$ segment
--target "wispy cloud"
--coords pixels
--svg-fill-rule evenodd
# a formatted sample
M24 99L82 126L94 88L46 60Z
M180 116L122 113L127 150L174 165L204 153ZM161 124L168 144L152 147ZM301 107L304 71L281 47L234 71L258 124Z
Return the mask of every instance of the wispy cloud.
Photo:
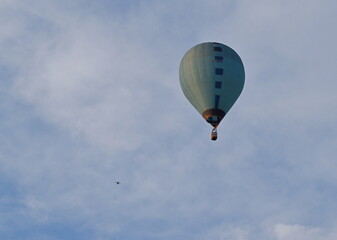
M277 237L277 240L281 240L285 239L289 240L296 239L300 240L304 239L311 240L309 239L317 240L321 239L324 240L335 239L336 237L336 232L328 233L323 230L319 228L313 228L300 225L291 225L279 224L275 226L275 233Z
M123 1L77 1L71 2L35 1L1 1L0 6L0 38L1 116L0 186L3 190L0 210L1 220L0 236L16 239L172 239L203 239L207 237L218 239L333 239L336 215L335 198L336 115L335 47L337 34L332 31L336 21L334 1L314 2L261 1L257 3L246 1L188 1L162 2L148 1L130 4ZM243 94L219 128L220 138L215 144L209 140L210 128L186 100L181 92L178 79L179 62L188 48L203 41L218 41L230 45L241 55L245 66L247 79Z

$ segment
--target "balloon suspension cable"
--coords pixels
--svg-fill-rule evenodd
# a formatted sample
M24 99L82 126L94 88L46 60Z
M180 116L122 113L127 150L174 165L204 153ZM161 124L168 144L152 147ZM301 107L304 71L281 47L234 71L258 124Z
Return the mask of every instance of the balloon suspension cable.
M214 127L211 133L211 140L213 140L213 141L217 140L217 134L218 136L217 131L217 127Z

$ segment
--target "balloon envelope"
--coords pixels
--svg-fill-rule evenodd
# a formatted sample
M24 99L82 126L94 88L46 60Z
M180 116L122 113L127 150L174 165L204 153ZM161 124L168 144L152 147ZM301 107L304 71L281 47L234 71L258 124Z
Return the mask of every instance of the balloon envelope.
M230 109L238 98L242 91L244 85L245 75L243 64L238 54L231 48L223 44L210 42L197 45L189 50L184 56L180 64L179 75L181 88L185 96L195 108L204 118L208 122L216 128L220 122Z

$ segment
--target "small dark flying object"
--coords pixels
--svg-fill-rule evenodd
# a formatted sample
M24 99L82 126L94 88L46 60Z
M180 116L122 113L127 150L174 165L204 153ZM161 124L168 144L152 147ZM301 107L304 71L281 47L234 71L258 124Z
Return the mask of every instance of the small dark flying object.
M116 184L120 184L119 180L118 182L117 180Z

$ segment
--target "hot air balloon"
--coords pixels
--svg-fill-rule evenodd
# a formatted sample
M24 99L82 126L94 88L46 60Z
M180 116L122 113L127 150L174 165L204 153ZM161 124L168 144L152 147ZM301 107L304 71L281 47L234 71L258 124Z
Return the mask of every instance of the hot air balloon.
M244 66L240 57L233 49L223 44L214 42L205 42L197 45L190 49L184 56L180 64L179 75L181 88L184 94L189 101L208 123L212 125L213 129L211 135L212 140L217 140L217 129L218 125L234 104L243 90L245 78Z

